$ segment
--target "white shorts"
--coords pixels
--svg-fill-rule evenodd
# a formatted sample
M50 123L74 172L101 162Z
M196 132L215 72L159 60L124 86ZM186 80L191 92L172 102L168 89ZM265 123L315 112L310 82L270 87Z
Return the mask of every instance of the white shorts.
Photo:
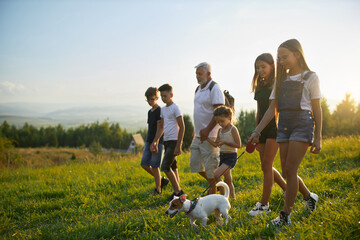
M191 146L190 147L191 152L190 165L191 171L192 173L205 172L208 178L212 179L213 177L214 179L214 174L218 167L220 162L219 155L220 151L218 147L214 147L207 141L203 141L202 144L199 137L195 137L192 142Z

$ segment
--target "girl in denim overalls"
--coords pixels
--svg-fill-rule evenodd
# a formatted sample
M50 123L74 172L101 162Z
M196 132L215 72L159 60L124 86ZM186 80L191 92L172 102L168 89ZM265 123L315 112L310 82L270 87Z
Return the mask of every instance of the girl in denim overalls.
M277 108L279 115L277 137L277 142L279 143L281 164L283 175L287 182L284 207L279 217L271 221L274 226L291 225L290 214L294 204L298 191L300 191L306 202L306 206L309 211L315 210L318 197L315 193L311 193L307 188L303 181L297 174L299 166L309 146L311 145L310 152L317 154L320 152L321 146L322 117L320 102L321 96L319 85L319 80L316 74L310 70L305 61L303 51L299 42L295 39L291 39L281 44L278 49L277 75L275 86L270 97L271 103L262 120L258 125L251 136L249 141L256 144L259 140L260 133L275 114ZM313 142L313 131L315 134Z

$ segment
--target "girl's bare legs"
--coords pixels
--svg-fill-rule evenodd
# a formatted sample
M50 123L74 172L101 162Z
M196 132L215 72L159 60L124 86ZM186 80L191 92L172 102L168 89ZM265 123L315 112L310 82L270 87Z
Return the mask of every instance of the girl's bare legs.
M265 144L260 144L257 148L258 151L260 156L262 169L264 175L263 186L263 192L262 197L260 201L261 204L266 205L268 204L271 193L274 180L283 190L286 190L286 183L278 171L274 168L273 167L273 162L278 149L278 144L277 144L275 139L267 139Z
M231 171L230 167L225 173L224 176L225 184L226 182L228 186L230 191L230 198L235 199L235 190L232 179Z
M309 144L304 142L295 141L291 141L286 143L280 143L280 155L283 174L286 179L287 183L285 198L285 202L284 206L283 211L287 213L290 213L292 209L297 196L297 192L300 191L302 195L306 198L309 196L310 192L307 188L303 181L297 174L298 169L301 162L307 150Z
M215 179L221 180L220 178L221 174L223 174L225 178L225 184L226 182L228 186L230 191L230 198L235 198L235 191L234 186L232 182L231 169L226 164L222 164L216 171L214 174ZM224 194L221 189L221 194ZM225 169L227 171L224 173Z

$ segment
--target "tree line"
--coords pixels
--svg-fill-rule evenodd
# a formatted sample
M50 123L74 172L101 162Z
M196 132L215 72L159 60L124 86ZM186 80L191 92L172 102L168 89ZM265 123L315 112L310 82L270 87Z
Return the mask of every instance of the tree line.
M106 120L101 123L97 121L93 123L85 125L85 124L79 126L66 129L60 124L56 126L50 126L37 128L30 124L26 123L21 128L17 128L14 124L10 126L5 120L0 127L0 137L10 140L15 147L27 148L44 147L68 147L72 148L83 147L88 147L95 143L100 144L102 148L113 149L128 149L133 133L129 132L125 129L121 128L119 123L110 123ZM190 146L193 129L194 129L189 115L184 115L184 120L186 129L183 146L185 150ZM134 133L140 133L145 141L146 139L147 129L141 129Z
M131 141L133 133L128 132L127 130L120 127L119 123L110 123L107 121L100 123L99 121L86 125L85 124L75 127L64 129L62 125L42 127L38 128L26 123L20 129L11 124L11 127L5 120L0 127L0 137L10 140L15 147L21 147L25 148L32 147L69 147L73 148L80 147L88 147L95 142L99 143L103 148L114 149L127 149ZM353 135L360 135L360 104L356 105L350 94L347 94L340 104L338 104L334 112L330 112L329 107L325 98L322 99L323 127L323 137L327 137ZM238 128L243 144L247 142L248 138L255 127L256 110L248 111L241 110L237 117L236 127ZM185 129L183 150L187 150L190 146L194 128L190 116L185 114L184 117ZM135 133L140 133L146 141L147 129L140 129Z

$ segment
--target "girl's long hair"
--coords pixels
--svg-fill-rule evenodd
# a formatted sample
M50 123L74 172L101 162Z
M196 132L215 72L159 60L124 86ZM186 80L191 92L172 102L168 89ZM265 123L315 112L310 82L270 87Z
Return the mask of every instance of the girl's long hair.
M298 58L298 62L302 71L306 70L310 71L310 70L306 62L304 57L304 53L301 45L299 41L295 39L291 39L282 43L279 47L285 48L294 53L298 52L300 53L300 57ZM282 83L286 80L287 76L287 70L279 63L279 59L277 57L277 65L276 74L277 72L276 79L276 90L275 94L277 100L278 99Z
M265 84L270 84L269 88L272 89L275 79L275 71L274 60L271 54L269 53L263 53L256 58L254 65L255 72L253 78L251 86L252 92L256 92L262 88ZM272 68L272 70L270 74L269 79L264 79L267 81L259 81L261 80L258 72L256 68L256 65L258 61L263 61L270 65Z

